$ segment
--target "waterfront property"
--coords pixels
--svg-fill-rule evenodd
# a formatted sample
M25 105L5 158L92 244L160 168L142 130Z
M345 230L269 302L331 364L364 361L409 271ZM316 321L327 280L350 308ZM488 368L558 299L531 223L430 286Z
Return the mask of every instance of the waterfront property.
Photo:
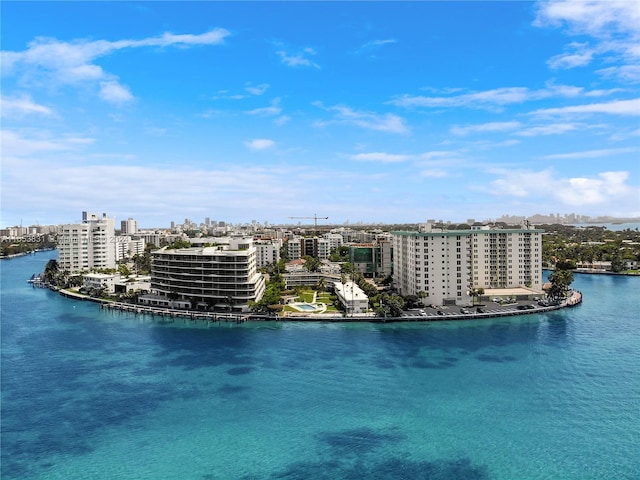
M265 290L265 279L256 269L256 249L251 238L231 238L228 245L175 249L164 248L154 252L151 276L151 291L169 301L179 300L191 303L191 308L232 310L238 312L247 310L249 302L260 300ZM144 295L140 300L146 302Z
M334 290L338 299L343 306L347 314L357 314L362 313L368 310L368 304L369 300L367 296L354 281L349 281L344 283L340 282L334 282L333 284Z
M542 231L524 226L520 229L490 229L486 227L473 228L469 230L444 230L433 228L432 224L425 224L419 232L393 232L394 244L394 285L403 296L414 295L422 298L427 303L447 305L465 305L470 303L472 288L501 289L523 287L542 294L542 256L541 237Z
M59 265L61 270L65 270L74 273L88 271L95 268L100 269L112 269L116 267L115 219L109 218L104 213L102 217L89 212L82 212L82 223L62 225L58 238Z

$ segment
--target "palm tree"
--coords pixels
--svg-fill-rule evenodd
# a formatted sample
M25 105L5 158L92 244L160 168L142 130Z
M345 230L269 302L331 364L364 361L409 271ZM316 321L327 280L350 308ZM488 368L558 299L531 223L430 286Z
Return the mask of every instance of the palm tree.
M59 265L56 259L52 259L48 261L48 262L45 268L43 276L44 281L52 285L56 284L59 271Z
M418 292L417 295L418 296L420 300L420 304L423 305L424 305L424 300L428 295L426 292L421 290L421 291Z

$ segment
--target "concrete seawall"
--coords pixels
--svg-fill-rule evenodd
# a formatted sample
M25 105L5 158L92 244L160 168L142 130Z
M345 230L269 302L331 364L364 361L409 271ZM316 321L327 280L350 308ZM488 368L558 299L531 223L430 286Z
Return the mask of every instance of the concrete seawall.
M398 317L381 317L370 315L344 316L340 315L312 314L289 316L265 315L246 313L226 313L168 309L167 308L144 306L135 304L116 302L84 296L64 290L60 290L61 294L69 298L85 301L93 301L99 303L102 309L132 313L136 315L150 315L165 319L181 318L195 321L240 323L248 321L318 322L358 322L381 323L406 322L426 322L460 320L477 320L543 313L576 306L582 303L582 293L573 290L569 297L558 304L546 306L536 305L531 308L522 310L514 306L503 306L496 310L482 312L429 314L425 315L409 315Z

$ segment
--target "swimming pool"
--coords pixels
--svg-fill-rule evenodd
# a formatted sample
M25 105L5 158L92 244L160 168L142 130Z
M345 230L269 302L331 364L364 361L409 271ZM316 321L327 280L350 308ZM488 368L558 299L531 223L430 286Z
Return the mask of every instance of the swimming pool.
M317 310L317 307L314 306L309 304L295 304L294 307L300 310L312 312Z

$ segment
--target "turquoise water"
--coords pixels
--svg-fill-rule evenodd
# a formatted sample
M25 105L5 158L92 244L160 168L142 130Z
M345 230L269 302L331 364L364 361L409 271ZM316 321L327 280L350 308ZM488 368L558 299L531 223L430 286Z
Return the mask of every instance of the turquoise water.
M102 312L97 305L66 299L51 291L30 288L25 280L43 268L54 252L1 261L2 353L1 479L575 479L639 479L640 354L638 331L640 278L576 275L575 286L585 294L585 302L575 309L499 320L386 325L366 324L283 323L223 324L210 327L182 323L158 324L148 317Z

